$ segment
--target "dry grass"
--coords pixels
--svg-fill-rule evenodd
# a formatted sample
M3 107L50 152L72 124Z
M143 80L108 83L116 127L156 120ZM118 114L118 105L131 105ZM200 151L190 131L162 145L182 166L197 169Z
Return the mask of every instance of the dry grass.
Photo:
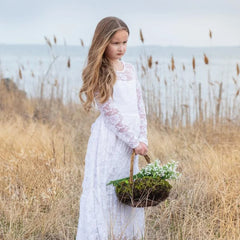
M80 159L76 160L72 147L69 143L70 135L63 135L64 131L41 123L31 122L25 123L20 117L11 122L6 122L1 124L0 129L1 134L0 141L1 200L0 202L1 220L0 220L2 239L50 239L45 236L52 236L52 239L63 239L63 236L71 240L71 218L76 219L71 212L73 208L77 206L73 193L80 190L76 182L80 181L81 173L77 167L77 163L81 165ZM72 185L69 183L76 183ZM65 215L64 219L61 218Z
M84 168L84 158L90 129L89 127L97 114L92 112L86 117L83 112L82 108L77 104L69 104L65 107L60 100L46 99L27 99L23 93L21 94L16 90L7 91L3 83L0 87L1 96L0 115L0 235L0 240L47 239L74 239L78 217L80 191Z
M182 173L182 179L174 184L174 188L170 197L165 203L156 208L149 209L147 212L147 239L225 239L240 239L240 199L239 195L240 189L239 183L240 165L239 128L236 126L227 125L225 126L218 126L215 130L212 127L183 129L175 131L150 131L150 145L155 156L160 156L163 161L171 159L179 160Z
M0 214L0 239L74 239L78 217L79 199L83 174L84 158L89 130L90 123L94 120L93 113L89 115L87 122L80 107L74 105L66 107L66 112L62 111L63 116L59 116L53 123L51 118L45 119L37 119L33 118L27 120L23 117L18 115L8 115L7 119L1 119L0 124ZM84 123L79 126L79 122ZM68 113L68 117L64 116Z
M1 239L74 239L77 226L81 185L83 174L84 159L90 126L96 117L96 113L92 112L89 116L85 116L81 108L76 105L61 107L61 113L53 124L51 118L44 121L29 119L16 115L7 121L1 120L0 125L0 184L1 188L0 211L0 233ZM179 161L182 174L182 178L175 183L170 198L159 206L146 210L146 239L194 239L240 239L240 234L239 226L240 222L239 176L240 172L240 128L232 125L220 125L213 128L212 125L196 126L189 128L174 129L164 128L156 124L154 120L149 120L149 135L150 155L152 159L159 158L164 162L174 159ZM72 117L65 117L66 114Z

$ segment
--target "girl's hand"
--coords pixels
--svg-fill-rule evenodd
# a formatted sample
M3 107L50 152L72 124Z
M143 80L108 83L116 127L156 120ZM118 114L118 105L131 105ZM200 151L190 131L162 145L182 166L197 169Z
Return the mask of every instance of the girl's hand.
M135 153L135 154L139 154L144 156L145 155L147 154L148 148L146 144L142 142L140 142L138 146L134 149Z

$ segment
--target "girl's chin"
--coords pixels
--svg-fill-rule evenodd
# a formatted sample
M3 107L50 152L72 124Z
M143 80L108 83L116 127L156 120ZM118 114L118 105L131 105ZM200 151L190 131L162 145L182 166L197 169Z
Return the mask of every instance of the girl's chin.
M114 62L114 61L118 61L122 59L120 58L123 56L119 56L121 57L117 57L112 59L109 59Z

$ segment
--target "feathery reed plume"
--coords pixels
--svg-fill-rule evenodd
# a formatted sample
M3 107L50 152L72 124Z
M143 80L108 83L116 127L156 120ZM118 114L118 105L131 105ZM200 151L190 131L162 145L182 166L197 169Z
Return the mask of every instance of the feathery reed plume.
M142 70L145 75L146 73L146 69L142 64L141 66Z
M235 95L235 98L239 95L240 91L240 89L238 89Z
M185 108L189 108L189 105L187 104L182 104L181 106Z
M183 71L185 71L185 65L183 63L182 68L183 66Z
M52 47L52 45L50 40L45 36L44 37L46 42L51 49Z
M33 71L32 70L31 75L34 79L35 75Z
M53 39L55 44L57 44L57 39L55 35L54 34Z
M216 112L216 122L218 123L219 122L220 112L220 107L222 99L222 87L223 83L221 82L219 86L219 94L217 99Z
M234 84L237 85L237 80L233 77L232 77Z
M71 67L71 63L70 58L69 56L67 63L67 67L70 68Z
M206 65L209 64L209 61L207 56L206 55L205 53L204 55L204 62Z
M58 81L59 80L55 79L54 84L54 86L58 86Z
M152 66L152 57L151 55L148 59L148 67L151 68Z
M19 69L18 74L20 79L22 79L22 72L20 68Z
M212 32L209 28L209 36L211 40L212 38Z
M84 47L84 41L81 39L80 38L81 46Z
M175 69L175 64L174 57L172 55L171 62L171 70L174 71Z
M208 80L208 84L212 86L216 86L215 85L213 82L209 81Z
M140 31L140 39L142 43L144 43L144 39L143 34L141 28Z
M239 66L240 65L236 64L237 76L239 76L240 72Z
M193 57L192 61L192 65L194 73L195 73L196 64L194 55Z

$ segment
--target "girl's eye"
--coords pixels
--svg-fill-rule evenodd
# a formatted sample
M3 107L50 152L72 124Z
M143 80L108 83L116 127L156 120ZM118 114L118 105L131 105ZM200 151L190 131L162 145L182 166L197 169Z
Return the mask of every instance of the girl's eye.
M119 42L112 42L113 45L118 45L122 43ZM127 43L127 41L123 42L124 45L128 44Z

